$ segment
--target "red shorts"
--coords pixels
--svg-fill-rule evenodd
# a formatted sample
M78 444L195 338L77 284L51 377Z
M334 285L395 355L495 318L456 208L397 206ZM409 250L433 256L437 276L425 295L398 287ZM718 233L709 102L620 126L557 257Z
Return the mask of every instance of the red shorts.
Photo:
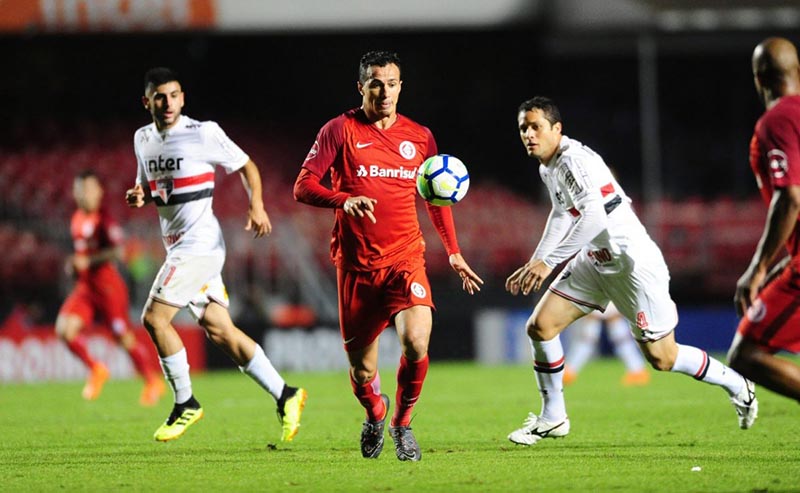
M59 312L59 316L66 315L74 315L82 319L85 327L91 325L96 315L109 326L116 335L121 335L130 328L128 290L123 278L106 276L101 285L97 286L84 281L78 281L73 290L63 304Z
M388 267L371 271L354 271L337 269L337 274L340 320L340 328L346 352L363 349L373 342L390 323L398 312L416 305L422 305L434 308L430 290L430 284L425 271L424 259L403 261Z
M769 351L775 352L784 350L796 353L800 352L800 275L794 262L760 292L754 304L750 307L740 323L737 330L742 336L762 346Z

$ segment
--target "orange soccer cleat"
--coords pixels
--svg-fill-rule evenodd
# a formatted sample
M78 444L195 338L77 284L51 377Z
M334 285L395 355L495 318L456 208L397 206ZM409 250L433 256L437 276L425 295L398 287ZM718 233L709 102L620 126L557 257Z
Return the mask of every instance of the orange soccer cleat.
M96 400L100 395L104 386L110 375L108 368L103 364L98 362L92 368L82 391L82 397L87 400Z
M578 377L576 373L568 367L565 367L563 375L563 385L571 385L576 381Z
M622 379L622 384L625 386L642 386L647 385L650 381L650 373L646 369L642 369L637 371L630 371L625 374Z
M166 386L162 379L156 376L153 376L146 379L146 381L140 396L140 405L149 407L156 405L160 399L166 392Z

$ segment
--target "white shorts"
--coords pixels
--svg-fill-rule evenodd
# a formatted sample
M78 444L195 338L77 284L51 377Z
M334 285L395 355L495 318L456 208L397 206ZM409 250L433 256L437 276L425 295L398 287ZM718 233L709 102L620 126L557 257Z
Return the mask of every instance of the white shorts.
M572 259L549 287L550 291L570 301L583 312L587 314L594 310L604 312L609 303L613 302L619 312L629 323L634 338L640 342L647 342L661 339L673 331L679 321L676 306L669 293L669 274L667 266L660 255L633 259L632 268L616 274L602 274L597 271L584 249Z
M211 301L216 302L227 309L229 301L228 295L222 279L221 273L225 258L224 254L209 256L198 256L174 255L168 254L152 286L149 297L155 300L173 306L181 308L188 307L191 314L198 321L202 319L206 308Z
M621 316L620 312L617 309L613 302L609 302L604 311L595 310L588 315L599 320L605 321L613 319Z

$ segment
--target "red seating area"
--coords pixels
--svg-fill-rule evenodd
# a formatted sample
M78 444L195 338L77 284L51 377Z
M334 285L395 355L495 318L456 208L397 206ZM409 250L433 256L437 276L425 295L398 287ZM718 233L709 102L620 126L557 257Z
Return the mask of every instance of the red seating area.
M65 256L63 251L51 242L43 240L30 231L21 231L15 227L5 223L0 223L0 252L3 252L3 259L0 263L0 289L4 300L25 299L38 294L54 293L57 289L60 275L63 270Z
M124 192L133 182L137 168L132 150L132 132L140 123L117 123L110 125L88 122L59 126L50 122L34 129L11 131L20 138L18 146L0 151L0 198L4 216L26 225L21 231L0 222L0 245L7 253L0 269L0 282L12 286L43 282L51 283L58 278L61 261L68 252L68 219L74 207L71 191L73 176L84 168L96 169L106 187L106 206L136 237L159 238L158 227L153 211L130 211L123 202ZM730 292L739 273L745 268L763 227L765 208L756 198L748 201L716 200L663 201L639 206L642 218L655 240L661 245L675 279L696 279L710 292ZM469 263L485 278L504 278L529 258L538 242L550 205L538 205L495 183L472 183L468 197L453 207L460 245ZM293 181L311 142L246 125L222 123L229 135L249 153L262 172L266 206L276 229L289 222L307 241L319 264L330 270L328 250L334 213L295 203L292 196ZM225 176L219 172L214 209L222 222L244 226L247 199L237 175ZM420 200L417 205L428 248L427 261L433 276L450 272L447 257ZM255 247L239 248L230 248L229 264L244 263ZM538 190L541 184L533 183L530 190ZM38 236L27 231L46 231Z

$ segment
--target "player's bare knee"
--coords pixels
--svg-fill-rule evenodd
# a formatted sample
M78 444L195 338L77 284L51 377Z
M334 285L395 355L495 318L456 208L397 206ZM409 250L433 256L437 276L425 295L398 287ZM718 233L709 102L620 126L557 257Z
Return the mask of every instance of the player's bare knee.
M129 330L118 334L115 333L115 337L118 342L123 348L128 349L135 347L137 341L135 336L133 332Z
M160 316L153 311L146 308L143 312L141 318L142 324L151 336L160 331L164 330L169 327L170 321L164 317Z
M664 354L659 354L645 353L645 357L648 362L654 370L661 371L670 371L674 365L675 359Z
M55 331L58 337L67 342L72 341L77 336L81 329L83 322L77 316L69 315L61 315L56 318Z
M373 380L375 377L377 372L376 369L363 367L353 368L352 367L351 371L354 381L359 384L362 385Z
M58 337L65 340L71 340L71 335L68 329L68 325L65 319L59 316L57 319L55 326L55 331Z
M404 356L409 359L415 361L421 359L427 353L429 342L429 338L424 334L407 334L402 343L402 348Z
M534 341L547 341L556 337L559 332L546 324L542 324L537 320L529 319L526 329L529 338Z

